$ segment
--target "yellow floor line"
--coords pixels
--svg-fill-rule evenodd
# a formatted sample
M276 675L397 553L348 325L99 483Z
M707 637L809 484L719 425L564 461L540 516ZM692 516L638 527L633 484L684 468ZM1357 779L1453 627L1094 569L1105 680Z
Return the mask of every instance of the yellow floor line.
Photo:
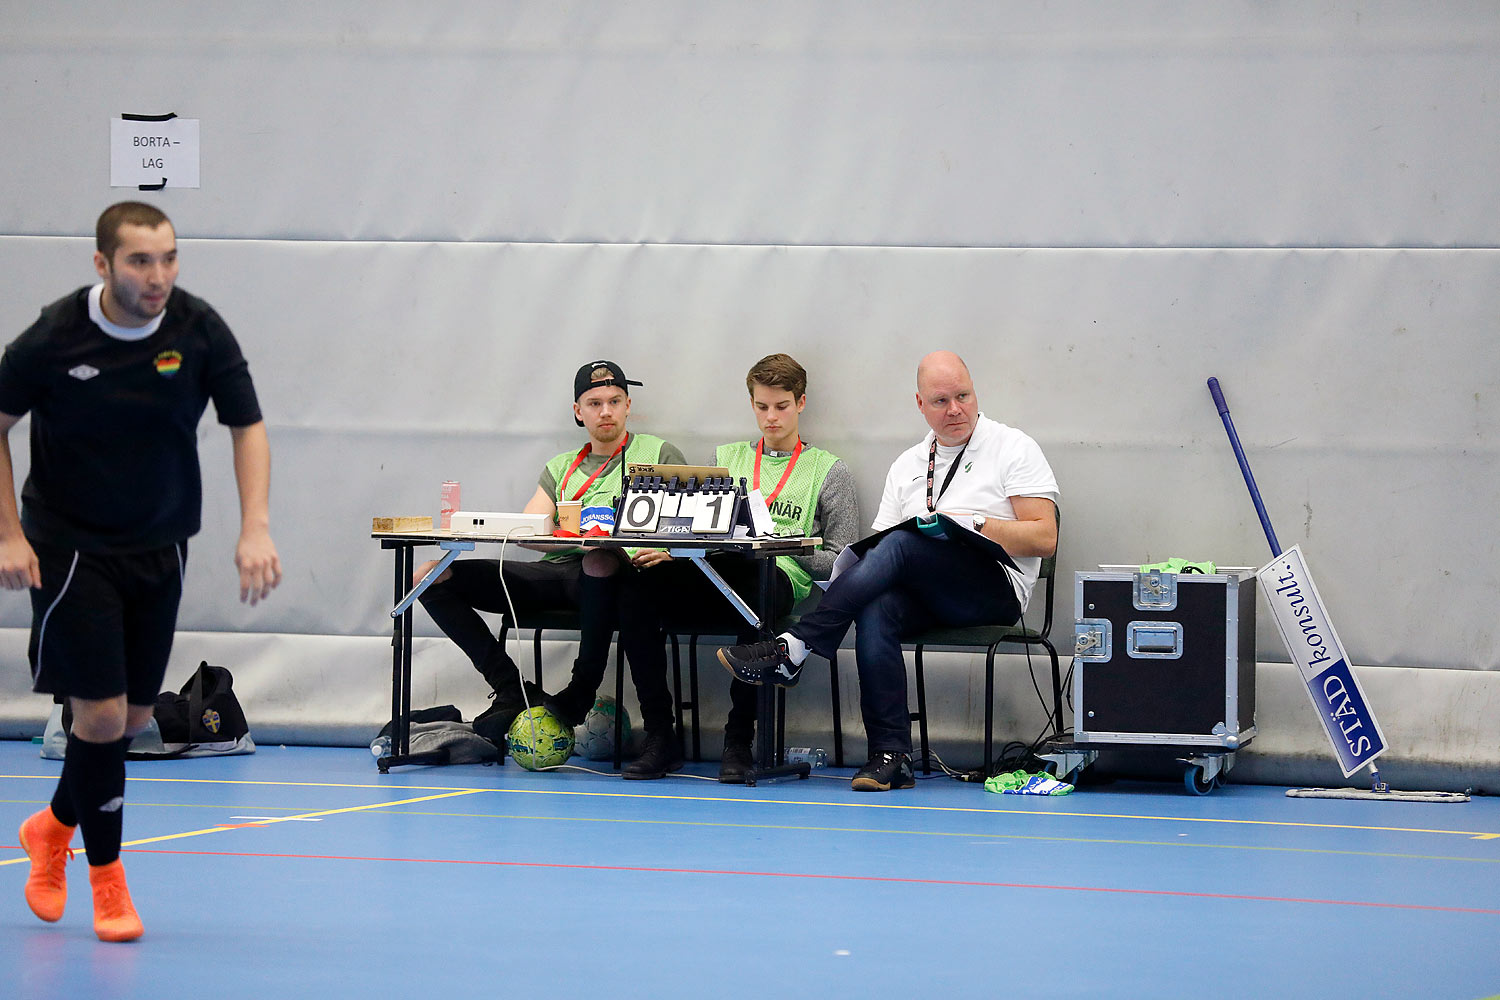
M992 841L1022 841L1046 843L1157 847L1181 847L1381 858L1402 860L1466 862L1500 864L1500 858L1429 855L1389 852L1340 850L1273 845L1207 843L1182 839L1162 841L1018 834L966 831L832 827L803 825L734 823L661 819L628 819L597 817L402 810L399 815L441 818L654 825L719 829L851 834L894 835Z
M158 843L254 827L264 827L286 822L406 805L473 794L484 790L480 789L462 789L409 799L375 803L303 813L295 815L241 823L217 825L209 828L123 842L122 848ZM24 857L0 861L0 866L21 863L29 859Z
M1398 860L1500 864L1500 858L1450 856L1389 852L1342 850L1275 845L1222 844L1180 840L1160 841L1119 838L1101 838L963 831L837 827L789 824L765 824L663 819L628 819L613 817L569 816L397 809L389 809L393 815L459 819L483 819L558 822L629 824L722 829L957 838L984 841L1013 841L1155 847L1183 847L1378 858ZM360 811L380 812L385 808L492 790L472 789L389 803L379 803L315 813L297 813L296 807L258 804L238 804L233 808L282 811L295 814L239 824L226 824L177 836L189 836L249 826L268 825L273 822L307 821L336 813ZM133 808L225 809L223 803L175 803L136 803ZM0 804L35 804L30 800L0 800Z
M878 809L917 812L1146 821L1376 832L1458 836L1479 840L1500 839L1500 832L1269 820L1211 817L1052 811L1039 810L921 805L876 801L789 800L732 796L702 796L658 793L589 791L562 789L478 788L456 789L452 786L402 786L356 783L130 777L129 782L241 785L250 786L340 788L416 791L453 791L463 793L485 792L493 794L591 797L616 799L705 802L732 805L765 805L816 806L852 809ZM0 775L0 779L11 778L46 778L55 781L55 776L37 775Z
M473 794L482 790L466 789L415 798L303 813L290 816L232 824L224 824L200 830L124 842L121 847L131 847L174 840L251 827L263 827L287 822L419 803Z

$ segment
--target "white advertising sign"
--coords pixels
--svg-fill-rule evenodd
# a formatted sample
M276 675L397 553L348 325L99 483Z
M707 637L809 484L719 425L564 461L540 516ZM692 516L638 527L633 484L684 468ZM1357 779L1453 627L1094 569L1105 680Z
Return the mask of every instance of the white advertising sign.
M1257 577L1292 660L1297 665L1310 698L1321 719L1346 778L1386 750L1384 737L1353 672L1297 545L1291 547L1258 571Z

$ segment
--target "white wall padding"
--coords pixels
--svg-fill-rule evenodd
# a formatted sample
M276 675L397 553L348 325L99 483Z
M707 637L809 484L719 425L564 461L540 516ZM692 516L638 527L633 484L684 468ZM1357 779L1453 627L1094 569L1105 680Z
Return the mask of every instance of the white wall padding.
M231 558L237 515L226 432L205 420L206 532L193 544L182 626L356 635L377 629L391 590L389 559L367 537L372 514L434 513L442 480L462 481L466 506L517 510L532 492L542 462L577 442L569 408L572 372L583 359L614 356L639 380L632 419L706 461L714 442L754 435L741 373L765 352L791 350L812 372L806 435L848 459L856 475L864 519L874 516L886 465L926 429L913 405L913 370L922 350L942 343L968 357L984 410L1033 434L1051 457L1063 489L1064 570L1185 555L1258 566L1269 554L1203 379L1221 377L1283 545L1301 541L1348 650L1358 663L1495 668L1500 659L1489 603L1500 582L1486 498L1499 495L1497 367L1491 363L1500 251L1051 251L183 241L183 284L216 303L243 340L269 417L274 455L273 523L289 579L263 608L239 606ZM64 289L87 278L84 240L0 238L0 266L30 287ZM34 307L0 302L0 324L18 330ZM0 623L21 624L29 613L19 599L0 608ZM1266 620L1259 635L1262 652L1279 658L1281 642ZM1071 587L1062 587L1063 621L1071 614Z

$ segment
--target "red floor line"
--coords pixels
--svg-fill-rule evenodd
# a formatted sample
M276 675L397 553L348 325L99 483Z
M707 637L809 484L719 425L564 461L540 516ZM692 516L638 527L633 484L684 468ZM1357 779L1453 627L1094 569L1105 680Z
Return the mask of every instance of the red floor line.
M1093 886L1055 885L1036 883L1003 882L837 874L602 865L455 859L373 857L308 854L127 849L121 853L217 857L234 857L305 860L385 862L596 871L735 876L992 888L1025 889L1068 892L1083 892L1239 901L1290 903L1500 916L1500 909L1462 907L1355 900L1341 900Z

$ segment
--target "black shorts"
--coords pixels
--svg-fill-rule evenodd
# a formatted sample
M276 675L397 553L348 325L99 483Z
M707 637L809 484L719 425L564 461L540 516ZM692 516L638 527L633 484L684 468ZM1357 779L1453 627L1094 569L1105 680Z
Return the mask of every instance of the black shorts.
M156 550L120 555L92 554L32 543L40 564L42 587L30 590L33 614L29 653L35 692L99 701L125 694L130 705L152 706L161 687L171 649L182 590L187 548L186 541Z

